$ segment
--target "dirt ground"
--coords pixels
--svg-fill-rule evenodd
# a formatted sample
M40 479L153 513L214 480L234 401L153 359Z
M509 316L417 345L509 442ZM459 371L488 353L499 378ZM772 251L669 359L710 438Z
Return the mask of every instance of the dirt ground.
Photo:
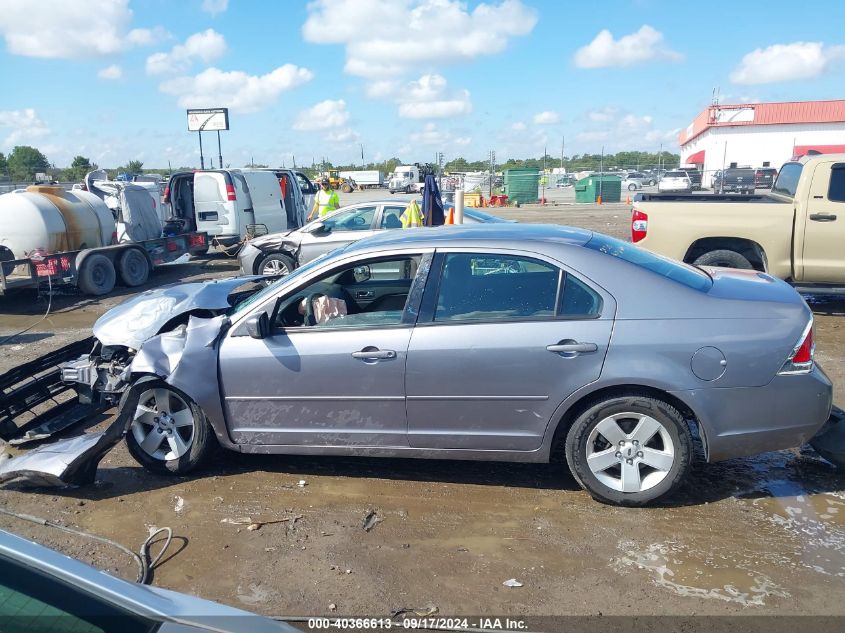
M589 499L562 466L433 461L245 456L223 452L196 478L162 478L142 471L121 444L103 459L95 486L65 490L0 490L0 507L44 517L137 547L154 527L170 526L177 537L171 553L155 572L154 584L266 614L279 615L347 614L381 616L398 608L436 605L439 615L476 614L524 615L775 614L845 614L845 478L807 449L774 453L710 465L700 463L683 491L661 507L633 510L603 506ZM0 346L0 372L88 334L94 319L131 293L94 300L66 294L54 297L51 315L23 336ZM817 321L817 359L834 381L836 404L845 407L845 301L809 296ZM586 227L625 238L628 232L628 207L622 204L597 207L566 206L497 210L497 214L527 222L556 222ZM0 515L0 527L34 539L124 577L135 578L133 562L116 550ZM216 255L155 274L149 286L182 279L202 279L234 274L236 261ZM0 298L0 338L38 320L48 304L23 296ZM361 528L365 515L374 509L381 520L369 532ZM250 530L238 519L253 521L287 520ZM514 577L524 586L510 589L501 583Z

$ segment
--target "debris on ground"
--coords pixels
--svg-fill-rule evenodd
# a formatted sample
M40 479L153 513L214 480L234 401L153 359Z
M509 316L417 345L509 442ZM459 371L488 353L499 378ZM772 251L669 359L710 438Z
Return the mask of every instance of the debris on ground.
M335 603L330 603L328 607L330 611L334 612L335 611L337 610L337 607Z
M174 510L176 513L180 513L183 510L184 506L184 500L185 499L180 496L175 496L175 503Z
M507 587L515 588L519 587L523 587L523 583L519 581L514 578L513 578L503 582L502 584Z
M365 515L362 526L364 530L368 532L374 528L376 524L384 520L376 514L378 513L374 510L371 510Z
M391 617L395 618L404 615L414 615L424 617L433 615L438 613L438 607L431 603L430 603L422 607L416 608L398 608L391 611Z
M298 483L298 487L302 488L306 486L307 484L308 483L304 480L300 480Z
M233 525L247 525L247 531L256 531L266 525L284 523L290 522L292 526L297 520L302 519L302 515L295 515L293 516L279 519L259 520L249 517L229 518L225 518L220 521L221 523Z

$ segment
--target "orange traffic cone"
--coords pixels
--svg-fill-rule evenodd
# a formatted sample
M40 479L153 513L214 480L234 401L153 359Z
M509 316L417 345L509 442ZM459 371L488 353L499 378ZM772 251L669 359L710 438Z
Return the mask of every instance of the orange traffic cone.
M602 204L602 196L600 195L598 195L596 201L597 204L600 205Z
M630 205L632 203L630 195L629 194L626 198L626 205Z
M453 225L455 224L454 213L454 207L449 207L448 213L445 222L446 225Z

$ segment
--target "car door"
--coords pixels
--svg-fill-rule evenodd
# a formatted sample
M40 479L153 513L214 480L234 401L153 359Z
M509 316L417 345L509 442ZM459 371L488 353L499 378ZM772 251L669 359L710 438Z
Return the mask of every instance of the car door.
M273 172L265 171L247 171L242 174L248 184L255 226L254 230L256 234L273 233L282 231L288 228L287 221L287 215L281 193L279 181Z
M304 217L308 215L313 207L314 199L317 192L317 188L303 172L296 171L294 173L299 183L303 197L304 205Z
M817 283L845 283L845 162L823 162L818 164L813 172L808 199L806 203L806 218L804 228L802 281Z
M411 336L406 367L406 384L409 445L419 448L529 451L538 449L555 410L570 394L599 377L611 335L615 305L613 298L553 261L538 255L501 250L485 252L466 250L437 253L416 328Z
M374 223L378 205L370 203L343 208L318 219L321 226L320 230L313 230L316 224L309 225L303 230L304 234L300 245L299 260L300 265L334 249L374 234Z
M407 350L424 283L431 255L402 253L394 255L353 260L337 265L253 310L270 314L271 329L265 338L251 338L239 321L221 343L219 362L220 379L231 437L237 443L258 445L317 446L377 446L408 447L405 405L405 365ZM362 304L351 297L366 283L374 298ZM332 299L333 310L316 310L319 294ZM312 310L304 309L310 301Z

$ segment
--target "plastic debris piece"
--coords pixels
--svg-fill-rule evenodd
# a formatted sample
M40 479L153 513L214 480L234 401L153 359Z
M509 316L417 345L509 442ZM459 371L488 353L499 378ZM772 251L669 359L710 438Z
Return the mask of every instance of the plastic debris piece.
M514 578L502 582L504 586L513 588L522 587L523 583L519 581Z
M362 526L364 530L368 532L374 528L377 524L383 520L377 513L375 510L371 510L365 515Z

